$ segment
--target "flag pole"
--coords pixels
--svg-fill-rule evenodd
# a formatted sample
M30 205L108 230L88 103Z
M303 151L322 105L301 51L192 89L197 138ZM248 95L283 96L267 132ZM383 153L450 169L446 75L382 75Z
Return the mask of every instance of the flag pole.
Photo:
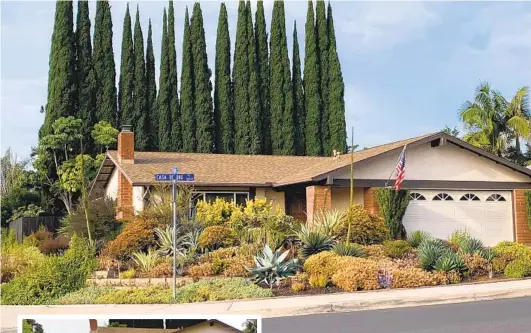
M402 155L405 152L407 145L408 144L404 145L403 149L400 154L398 158L396 164L395 162L395 167L392 171L387 180L384 187L387 188L388 186L388 184L392 176L395 172L396 167L398 164Z

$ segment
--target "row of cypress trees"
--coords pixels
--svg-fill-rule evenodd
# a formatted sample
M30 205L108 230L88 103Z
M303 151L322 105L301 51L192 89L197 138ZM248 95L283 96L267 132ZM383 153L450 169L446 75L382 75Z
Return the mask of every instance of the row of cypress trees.
M168 10L164 9L158 89L156 83L151 20L148 28L146 49L137 6L134 26L128 5L123 24L122 47L118 90L115 84L116 75L112 42L112 19L108 1L97 1L93 46L90 36L91 25L87 1L79 0L75 30L73 26L73 5L71 1L57 1L50 59L48 98L44 124L41 129L41 135L49 134L54 120L62 116L72 115L83 120L87 131L97 121L105 120L116 126L120 124L131 124L135 132L136 150L148 150L240 154L309 155L330 155L333 150L346 151L344 85L336 46L331 5L327 9L323 0L317 0L315 12L312 0L308 2L305 43L304 80L302 75L296 23L293 32L293 50L291 67L288 53L284 1L274 1L269 40L267 32L263 2L258 0L254 21L250 1L239 1L234 54L232 59L228 17L225 4L221 4L218 22L215 59L215 78L212 86L210 70L207 59L205 34L200 3L194 3L191 18L186 7L184 23L180 91L178 85L174 9L173 2L169 1Z

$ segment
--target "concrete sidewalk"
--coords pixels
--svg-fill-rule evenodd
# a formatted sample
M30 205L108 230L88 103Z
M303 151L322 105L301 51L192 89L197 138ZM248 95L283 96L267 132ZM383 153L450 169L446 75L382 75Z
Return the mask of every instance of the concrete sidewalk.
M107 315L114 316L122 314L130 315L155 314L199 314L212 315L249 314L259 314L265 317L275 317L332 312L344 312L424 305L441 304L531 296L531 279L491 283L442 286L412 289L403 289L307 296L270 298L269 299L195 303L168 305L164 304L152 305L86 305L52 306L1 306L0 320L2 329L16 326L17 315L22 314L28 315L35 314L44 315L48 314L63 315Z

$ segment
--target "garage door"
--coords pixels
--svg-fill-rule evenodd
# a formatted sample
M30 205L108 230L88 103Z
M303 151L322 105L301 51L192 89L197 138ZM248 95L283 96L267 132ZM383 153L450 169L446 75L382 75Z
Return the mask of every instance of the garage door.
M405 227L408 232L416 230L423 230L438 238L446 239L456 230L466 229L473 237L481 239L485 245L494 245L501 241L514 241L513 231L512 200L510 191L455 191L433 190L410 190L411 200L405 214L403 221Z

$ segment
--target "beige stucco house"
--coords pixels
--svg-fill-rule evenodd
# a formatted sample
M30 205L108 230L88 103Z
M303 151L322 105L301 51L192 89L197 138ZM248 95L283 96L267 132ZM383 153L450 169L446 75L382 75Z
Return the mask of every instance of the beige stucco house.
M237 329L218 320L205 320L204 322L188 327L180 329L169 329L147 328L114 327L99 327L96 319L89 319L90 329L90 333L242 333L242 331Z
M425 230L438 237L446 238L450 233L458 229L466 229L489 245L504 240L517 241L531 244L531 232L528 226L525 203L524 190L531 189L531 170L477 148L461 140L443 133L435 133L378 146L354 152L352 158L354 162L354 200L373 212L379 211L373 192L377 187L384 187L404 146L406 145L406 173L402 187L411 191L411 200L403 221L407 230ZM117 151L109 151L91 190L91 196L106 196L117 200L121 215L137 213L160 195L157 191L155 173L171 173L173 167L179 168L179 173L195 173L195 180L186 184L193 186L199 199L208 200L220 197L240 203L253 198L265 198L280 206L286 213L302 221L312 221L314 213L321 209L331 209L346 210L349 202L349 183L351 158L349 154L332 157L277 156L150 152L134 152L134 132L123 130L119 135Z

